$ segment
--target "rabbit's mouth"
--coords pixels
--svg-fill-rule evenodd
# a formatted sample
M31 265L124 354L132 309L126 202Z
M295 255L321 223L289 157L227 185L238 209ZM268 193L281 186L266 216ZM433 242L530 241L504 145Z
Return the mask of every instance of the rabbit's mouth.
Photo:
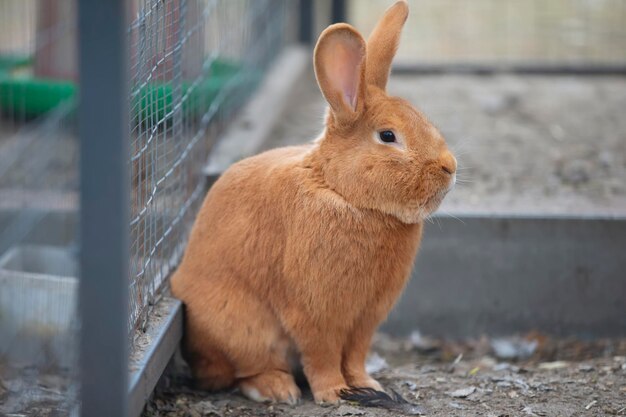
M437 191L430 197L427 199L423 205L423 210L426 214L424 217L428 216L435 212L439 207L443 201L446 195L451 191L454 186L454 181L451 181L449 185L445 188L441 188Z
M438 209L447 193L449 192L449 189L445 189L438 192L432 197L424 204L424 211L429 215Z
M439 206L442 202L445 197L454 187L456 183L456 172L450 178L447 185L443 186L436 191L431 197L426 200L424 206L429 208L429 214L435 211Z
M437 210L449 190L445 189L442 189L429 198L418 203L407 206L401 209L392 210L390 214L392 214L401 221L408 224L413 224L421 222L427 218Z

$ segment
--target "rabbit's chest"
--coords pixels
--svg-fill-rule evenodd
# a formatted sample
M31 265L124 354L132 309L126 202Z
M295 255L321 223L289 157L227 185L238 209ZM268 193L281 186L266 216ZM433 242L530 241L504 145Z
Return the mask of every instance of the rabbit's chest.
M303 220L300 228L293 230L288 240L286 265L288 270L298 275L308 277L307 281L316 283L319 287L331 290L340 297L347 294L364 293L378 293L387 289L392 291L403 286L409 274L421 238L421 224L390 224L359 219L359 221L339 218L328 218L325 222L314 224Z

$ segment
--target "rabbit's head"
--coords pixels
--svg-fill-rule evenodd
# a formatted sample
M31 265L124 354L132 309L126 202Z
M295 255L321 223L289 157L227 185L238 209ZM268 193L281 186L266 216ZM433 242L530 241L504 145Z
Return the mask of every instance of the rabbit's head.
M448 149L443 137L424 115L403 99L387 95L386 88L392 61L398 47L401 30L408 15L408 4L400 0L388 9L366 42L359 32L350 25L342 23L330 26L321 34L314 52L315 73L320 89L330 106L326 120L326 130L319 144L324 180L328 186L351 204L362 209L374 209L394 216L405 223L417 223L437 208L456 180L456 160Z

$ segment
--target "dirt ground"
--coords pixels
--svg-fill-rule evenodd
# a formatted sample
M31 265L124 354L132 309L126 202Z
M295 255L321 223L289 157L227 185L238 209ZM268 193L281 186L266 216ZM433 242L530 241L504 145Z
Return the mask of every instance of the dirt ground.
M459 175L456 189L446 197L441 211L464 212L591 213L609 215L626 214L626 119L623 115L626 108L626 77L512 75L508 74L491 76L471 75L392 75L389 87L390 93L406 98L419 108L440 130L459 159ZM286 113L272 135L267 148L305 142L317 136L321 130L325 104L312 74L308 73L294 91Z
M76 375L66 370L50 369L39 369L35 366L19 367L0 362L0 417L21 416L52 417L68 416L71 410L76 403Z
M491 340L485 337L461 342L435 340L415 334L408 338L394 338L381 334L376 337L368 365L373 374L387 389L396 391L411 404L385 406L381 408L366 407L349 402L324 407L316 405L307 390L300 405L260 404L247 400L237 392L209 393L192 389L185 371L175 371L165 378L144 411L143 417L250 416L388 416L420 414L431 416L611 416L626 415L626 340L607 340L591 342L550 338L537 334L529 334L522 337Z

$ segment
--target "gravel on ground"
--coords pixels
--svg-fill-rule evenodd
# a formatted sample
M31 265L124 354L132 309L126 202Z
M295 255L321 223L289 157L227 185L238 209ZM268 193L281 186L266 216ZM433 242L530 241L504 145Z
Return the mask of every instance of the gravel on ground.
M555 339L536 333L516 337L492 339L483 337L474 340L452 341L432 339L415 332L410 337L401 338L380 334L376 336L368 363L369 369L388 391L399 393L410 405L382 408L372 408L349 402L324 407L315 404L309 391L305 387L303 400L296 406L277 404L259 404L246 399L238 391L210 393L194 389L186 371L179 367L167 374L146 407L143 416L183 417L216 416L382 416L410 415L418 411L429 416L613 416L626 415L626 340L614 340L582 341L574 339Z

